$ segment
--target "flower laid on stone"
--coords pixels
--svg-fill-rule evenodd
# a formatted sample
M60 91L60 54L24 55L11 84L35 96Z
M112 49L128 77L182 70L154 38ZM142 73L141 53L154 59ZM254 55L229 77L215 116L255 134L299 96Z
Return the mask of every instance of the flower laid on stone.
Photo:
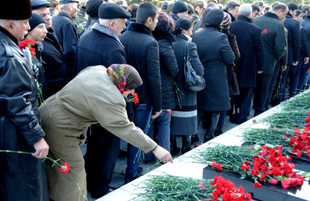
M206 149L199 152L200 157L195 157L198 161L209 165L219 171L223 170L232 171L241 175L241 179L248 178L254 179L254 187L261 187L261 183L267 182L273 184L280 182L283 188L290 186L296 187L297 185L301 185L304 181L304 177L308 177L309 172L301 175L293 172L294 164L288 163L288 161L292 159L288 156L282 155L283 146L276 146L268 145L264 146L256 145L252 148L248 147L242 147L218 145L213 147L207 147ZM291 185L288 185L288 181L290 181Z
M143 181L142 186L139 185L139 191L138 196L133 200L162 200L185 201L183 200L192 201L197 201L195 200L204 201L215 201L219 200L226 201L244 201L253 200L250 194L245 192L243 187L241 185L238 189L232 181L226 180L222 176L217 177L216 175L213 179L204 180L206 179L201 180L190 178L184 178L175 176L167 175L162 176L151 176L147 179Z

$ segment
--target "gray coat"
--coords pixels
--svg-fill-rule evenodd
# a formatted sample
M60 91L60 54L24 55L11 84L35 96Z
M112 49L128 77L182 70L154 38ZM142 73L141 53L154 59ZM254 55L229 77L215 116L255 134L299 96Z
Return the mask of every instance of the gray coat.
M231 64L235 61L235 56L229 44L226 34L220 32L219 27L210 26L206 26L205 29L195 34L193 38L193 42L197 44L197 48L199 57L201 62L204 67L204 77L206 81L206 87L202 91L198 92L197 97L197 103L198 109L205 111L224 111L230 109L229 92L229 88L226 69L226 64Z

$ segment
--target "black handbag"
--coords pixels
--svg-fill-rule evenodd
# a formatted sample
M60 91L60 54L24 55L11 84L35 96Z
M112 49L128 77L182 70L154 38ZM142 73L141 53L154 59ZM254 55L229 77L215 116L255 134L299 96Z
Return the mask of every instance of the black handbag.
M189 47L188 49L189 42L187 41L185 45L184 64L184 68L185 84L185 88L190 91L196 91L194 92L200 91L204 89L206 85L205 79L201 76L196 73L191 64L191 59L189 53Z

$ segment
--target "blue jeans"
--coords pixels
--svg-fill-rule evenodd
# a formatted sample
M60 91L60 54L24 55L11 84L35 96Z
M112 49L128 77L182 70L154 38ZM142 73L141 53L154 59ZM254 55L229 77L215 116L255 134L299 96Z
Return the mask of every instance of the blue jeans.
M168 112L163 110L159 116L156 119L152 120L151 121L151 125L149 130L147 134L150 138L154 139L155 127L157 128L158 132L157 136L158 144L168 151L170 152L170 130L171 116ZM145 155L145 161L148 161L154 158L155 157L153 153L150 153Z
M298 92L301 92L302 91L304 86L306 83L308 72L309 64L305 64L303 62L300 70L299 81L297 88Z
M144 133L146 133L148 129L152 114L153 107L151 105L145 104L138 104L135 106L134 113L134 121L135 125L141 129ZM126 177L129 178L133 178L137 176L137 172L139 167L140 151L137 147L134 146L129 144L128 149L128 156L127 160Z

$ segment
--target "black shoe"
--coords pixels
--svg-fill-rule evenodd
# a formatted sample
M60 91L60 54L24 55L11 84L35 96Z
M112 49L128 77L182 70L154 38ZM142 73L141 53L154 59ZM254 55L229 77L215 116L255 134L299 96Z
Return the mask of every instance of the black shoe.
M232 115L230 115L230 119L229 119L231 123L236 123L237 122L238 114L236 113Z
M181 153L183 154L191 150L192 150L191 146L184 146L186 147L182 147Z
M141 167L139 167L137 173L137 175L142 176L143 170L143 168ZM154 159L155 159L155 158L154 157Z
M214 135L217 136L221 135L223 132L221 129L217 129L214 131Z
M205 143L213 139L214 138L204 138L204 143Z
M196 135L192 135L191 140L191 144L192 146L195 142L199 142L199 139L198 134L194 134Z
M180 153L180 148L178 147L171 147L171 150L170 151L172 156L176 155Z
M125 184L126 184L140 177L138 175L132 178L129 178L125 177Z

